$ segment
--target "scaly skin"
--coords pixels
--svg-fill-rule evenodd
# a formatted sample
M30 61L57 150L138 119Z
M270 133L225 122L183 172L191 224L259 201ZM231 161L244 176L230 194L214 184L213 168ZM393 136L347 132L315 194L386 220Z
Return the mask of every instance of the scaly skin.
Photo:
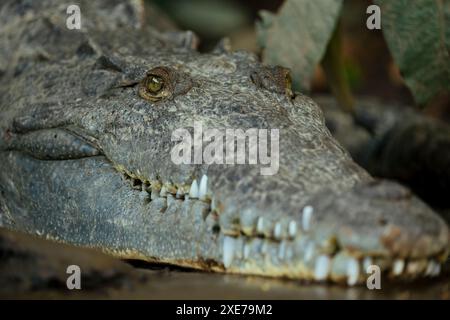
M8 2L1 7L0 108L0 153L1 223L7 227L78 245L95 247L119 257L140 259L215 271L285 277L308 280L347 282L351 285L365 281L365 268L372 263L377 264L390 275L403 278L437 275L447 255L449 234L446 224L422 202L403 187L392 182L375 180L353 162L346 151L334 140L325 126L321 110L312 100L300 94L291 95L285 69L264 67L253 55L243 52L227 52L220 48L203 55L194 50L195 40L191 33L159 33L142 23L144 15L140 3L131 1L121 5L106 1L81 1L82 31L68 30L65 26L67 4L61 1ZM260 165L175 165L170 158L172 132L178 128L191 128L196 121L205 128L280 129L280 164L278 174L267 176L260 175ZM164 77L166 97L154 100L142 86L149 70Z

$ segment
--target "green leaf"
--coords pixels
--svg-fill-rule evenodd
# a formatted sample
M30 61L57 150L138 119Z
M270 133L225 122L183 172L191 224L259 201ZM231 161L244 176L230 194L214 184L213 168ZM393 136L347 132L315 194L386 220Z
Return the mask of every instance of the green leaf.
M266 11L259 12L263 21L257 23L256 27L259 45L263 48L263 61L268 64L282 65L288 67L292 70L293 82L295 88L309 89L310 80L316 66L322 58L333 31L342 6L342 0L286 0L277 14L273 14Z
M381 8L382 29L389 48L408 86L412 92L417 103L422 106L440 93L450 90L450 0L417 0L413 1L407 0L377 0L376 2Z

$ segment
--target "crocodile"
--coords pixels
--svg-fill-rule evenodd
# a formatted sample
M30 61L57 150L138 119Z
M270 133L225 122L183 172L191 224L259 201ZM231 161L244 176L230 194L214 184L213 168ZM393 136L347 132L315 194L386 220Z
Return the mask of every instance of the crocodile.
M448 255L449 231L444 221L408 189L394 182L375 179L353 161L350 155L331 135L326 127L321 109L312 99L291 89L289 70L278 66L266 66L252 53L231 50L223 40L209 53L199 53L197 36L189 31L159 31L149 25L144 5L138 1L77 1L81 14L81 29L66 28L68 1L37 0L2 1L0 12L1 31L0 80L0 225L60 242L99 249L118 258L142 260L208 271L290 278L302 281L335 282L353 285L365 283L371 266L377 266L383 275L396 280L438 276ZM229 164L195 162L175 164L170 153L177 144L171 137L181 127L191 132L199 122L205 128L224 130L228 128L279 130L278 171L271 175L260 174L264 163Z

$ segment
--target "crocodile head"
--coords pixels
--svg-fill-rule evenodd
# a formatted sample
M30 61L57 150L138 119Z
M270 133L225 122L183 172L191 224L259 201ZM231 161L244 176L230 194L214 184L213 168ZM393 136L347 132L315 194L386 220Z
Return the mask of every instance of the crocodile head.
M74 58L50 63L44 61L20 70L20 74L2 83L5 93L2 99L1 180L3 224L66 242L99 248L120 257L141 259L209 270L323 281L342 281L352 284L364 282L368 265L377 265L392 277L436 276L447 255L449 234L446 224L434 212L402 186L392 182L375 180L354 163L346 151L335 141L326 128L320 108L306 96L291 91L288 71L284 68L263 66L254 55L242 52L214 52L204 55L188 49L167 48L157 43L140 42L130 33L130 43L142 43L138 49L104 54L98 52L100 45L87 48L84 42ZM267 145L269 152L259 154L256 163L249 163L250 138L243 146L247 157L244 164L222 163L219 156L213 164L195 156L199 144L204 152L213 140L194 140L194 128L200 125L204 131L214 129L217 136L229 129L268 134L259 138L258 152ZM191 161L173 161L181 132L193 134ZM229 151L225 142L218 150Z

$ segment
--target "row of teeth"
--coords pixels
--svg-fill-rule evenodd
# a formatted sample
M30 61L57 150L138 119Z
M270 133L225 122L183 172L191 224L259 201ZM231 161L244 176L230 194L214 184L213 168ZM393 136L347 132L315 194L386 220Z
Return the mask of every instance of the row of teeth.
M441 271L441 264L435 260L412 260L396 259L387 266L385 261L376 258L366 257L362 259L348 256L346 262L345 281L350 286L354 286L364 280L364 276L368 277L372 272L370 268L371 266L380 264L380 270L386 272L392 277L414 277L418 275L423 275L427 277L435 277L439 275ZM312 278L316 281L324 281L343 278L332 274L332 266L337 254L332 256L324 254L314 257L315 248L314 243L310 241L306 244L302 260L304 264L311 265L311 272ZM249 256L251 248L250 243L246 243L244 239L240 239L233 237L225 236L223 240L223 264L226 269L230 268L234 260L241 259L246 260ZM277 253L271 253L279 260L287 259L292 263L293 251L292 247L287 245L286 241L282 241L277 247ZM268 255L269 240L264 240L259 252L264 255Z
M155 181L148 183L136 178L131 174L125 174L126 178L131 180L133 188L139 189L146 194L151 194L151 201L159 197L168 197L168 195L174 196L178 199L197 199L207 202L211 202L211 211L217 210L215 202L208 193L208 179L207 175L203 175L199 183L194 179L189 187L177 187L171 184L163 184L159 181ZM244 228L240 230L244 235L251 236L256 235L281 241L279 247L279 258L287 254L284 239L293 239L297 236L299 229L297 222L293 220L285 224L277 221L274 225L272 231L268 235L266 224L270 223L263 217L259 217L253 229ZM421 272L426 276L434 277L440 274L441 265L437 262L433 260L428 261L425 265L417 261L411 261L407 264L405 260L397 259L392 263L391 274L396 277L406 274L416 274ZM351 286L357 284L361 276L361 270L366 270L372 263L372 258L366 257L362 261L355 258L348 260L347 267L347 284ZM319 255L315 260L313 273L315 281L324 281L330 278L333 257L326 255ZM234 258L236 250L235 245L235 237L225 236L223 250L223 261L225 268L229 268ZM305 206L302 211L301 230L306 232L310 230L311 226L314 209L310 206ZM309 260L313 258L314 252L314 245L310 245L306 247L304 259ZM242 257L248 258L249 252L249 247L244 244Z
M144 197L147 197L147 192L151 195L150 199L153 200L159 197L167 197L171 195L178 199L198 199L202 201L210 203L211 211L218 211L217 203L208 191L208 175L203 175L198 183L195 178L189 186L176 186L172 184L163 184L157 180L150 182L144 182L131 173L125 173L126 179L131 179L132 187L143 192ZM298 223L293 220L286 223L278 222L274 223L272 228L270 228L271 223L265 217L258 217L255 224L249 228L247 227L237 231L249 236L259 236L268 238L272 238L276 240L293 239L297 236L299 229ZM311 227L313 212L313 206L305 206L302 211L301 230L307 232Z
M242 230L243 234L250 236L255 235L263 236L267 237L271 237L276 240L280 241L284 239L294 239L298 235L300 227L296 221L292 220L286 223L278 222L274 223L272 230L268 232L266 225L271 223L264 217L258 217L256 221L256 226L252 229L245 228ZM313 207L308 205L303 208L302 213L301 226L301 230L305 232L309 231L311 227L313 214L314 210Z
M209 202L210 198L207 187L208 183L208 177L205 175L203 175L199 184L195 178L189 187L183 186L178 186L168 183L164 184L157 180L149 182L144 182L130 173L125 173L126 179L130 179L133 188L150 194L152 201L158 197L166 197L169 195L175 196L178 199L198 199L202 201Z

